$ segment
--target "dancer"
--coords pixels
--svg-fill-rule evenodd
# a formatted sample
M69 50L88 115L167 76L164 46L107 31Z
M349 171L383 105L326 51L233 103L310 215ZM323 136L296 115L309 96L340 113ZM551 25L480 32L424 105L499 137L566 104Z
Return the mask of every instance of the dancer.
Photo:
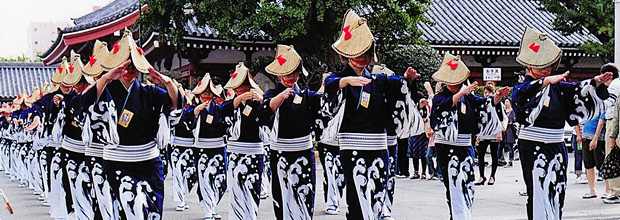
M406 86L402 77L398 76L389 77L384 74L371 75L366 68L374 55L374 38L365 19L360 18L353 10L348 10L343 18L342 33L332 47L337 53L345 58L348 62L342 70L333 72L325 81L325 92L331 101L342 100L338 105L339 107L334 119L337 124L336 129L347 187L347 219L376 219L381 216L381 208L384 202L386 190L388 158L387 146L386 121L391 120L391 115L385 101L387 97L393 97L392 90L398 90L402 95L406 93ZM410 80L420 75L410 73L416 71L410 70L404 76Z
M567 167L568 158L563 138L565 122L571 126L576 126L579 122L590 120L600 115L604 110L603 100L608 98L607 85L612 79L612 73L604 73L593 78L576 83L569 83L564 81L569 73L551 76L551 72L560 59L562 52L546 34L541 33L526 27L521 43L519 54L515 60L526 68L526 76L524 82L516 85L512 94L513 106L516 117L516 122L524 126L519 132L518 148L525 182L527 189L527 211L529 219L561 219L566 187Z
M275 88L265 92L263 107L271 114L273 119L271 138L270 164L273 169L272 192L276 219L312 219L314 206L316 174L314 149L312 143L311 131L319 114L321 106L321 95L308 89L300 89L297 83L300 73L308 75L303 66L303 61L292 46L284 45L278 45L275 60L265 68L266 72L278 77L280 81Z
M233 89L236 96L232 101L233 109L233 116L225 117L225 121L229 124L227 149L228 155L228 188L230 196L230 206L228 219L257 219L260 200L261 182L261 177L263 170L264 151L260 133L260 127L267 119L262 107L263 93L259 86L253 80L248 68L242 63L237 64L235 70L230 79L224 87L226 89Z
M473 186L474 174L473 150L471 140L472 134L478 134L485 135L501 131L500 119L494 114L494 108L509 91L507 87L498 90L495 95L485 99L471 94L477 86L477 82L464 86L464 82L468 77L470 73L460 57L446 53L439 69L433 76L434 79L447 85L438 93L434 95L431 113L431 126L435 132L435 147L437 151L437 158L444 180L448 205L450 209L451 219L471 219L471 214L473 203L474 190ZM478 127L480 122L486 130L479 131Z

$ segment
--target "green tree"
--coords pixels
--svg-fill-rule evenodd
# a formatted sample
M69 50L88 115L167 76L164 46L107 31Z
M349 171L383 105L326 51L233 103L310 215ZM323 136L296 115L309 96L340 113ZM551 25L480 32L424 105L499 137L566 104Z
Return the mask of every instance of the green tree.
M14 58L11 56L7 58L8 57L0 57L0 61L17 62L29 62L40 61L40 58L38 58L34 60L31 59L24 54L20 55L18 55L18 56Z
M598 38L601 42L587 41L580 48L590 55L599 55L605 62L609 62L613 60L614 39L613 37L614 31L614 8L613 1L609 0L540 0L542 5L541 9L555 14L556 18L553 22L555 29L567 35L575 33L585 34L590 33Z
M380 57L386 52L399 46L424 42L419 37L421 33L417 28L418 22L426 22L423 14L433 0L349 0L345 1L337 0L207 0L200 1L188 0L141 0L143 4L148 4L150 9L142 15L138 22L146 29L159 31L160 36L182 47L182 37L185 31L182 25L189 19L196 18L199 26L208 26L218 30L220 38L234 43L243 35L252 35L265 34L271 38L274 43L293 44L304 60L304 65L313 76L320 79L320 75L326 71L338 68L343 65L338 56L331 48L331 44L337 39L343 20L344 13L351 8L355 9L358 14L367 19L377 41L377 51Z
M421 76L421 78L417 80L419 88L422 88L423 83L427 81L431 83L432 79L431 76L437 71L442 61L442 57L439 52L433 49L428 44L421 44L417 45L406 45L400 46L395 49L390 51L385 54L384 64L389 68L401 76L405 72L408 67L413 67Z

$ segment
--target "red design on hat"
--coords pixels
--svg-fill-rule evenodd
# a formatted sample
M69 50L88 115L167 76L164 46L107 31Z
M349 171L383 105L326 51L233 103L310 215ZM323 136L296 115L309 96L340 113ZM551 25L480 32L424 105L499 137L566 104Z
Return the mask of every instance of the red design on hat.
M248 74L248 77L251 79L253 79L253 76L250 74Z
M137 46L137 51L142 55L144 55L144 52L142 48L138 47Z
M92 56L90 56L89 61L90 66L92 67L93 65L96 61L96 59L94 55Z
M238 73L236 72L232 73L230 76L231 78L235 78L236 77Z
M117 53L119 51L119 47L118 44L120 40L116 42L115 43L113 46L113 54Z
M539 51L540 45L536 45L536 43L534 42L528 47L531 49L535 52L537 53Z
M40 99L43 95L43 92L41 91L40 90L39 97Z
M58 86L54 83L51 85L54 87Z
M68 68L71 74L73 72L74 68L73 66L69 66L69 68Z
M62 72L63 70L64 69L60 66L58 66L58 72Z
M276 58L280 66L281 66L287 61L286 59L281 56L283 55L280 55Z
M228 96L232 95L230 93L230 91L227 91L226 95L227 93L227 97Z
M199 81L198 84L198 86L201 86L202 82L203 81Z
M448 65L449 65L452 70L454 70L458 67L458 63L453 63L452 60L449 61L445 64Z
M351 38L352 36L351 32L350 31L350 25L347 25L343 30L343 31L345 34L344 39L347 40Z
M18 94L17 99L21 99L21 95L19 95Z

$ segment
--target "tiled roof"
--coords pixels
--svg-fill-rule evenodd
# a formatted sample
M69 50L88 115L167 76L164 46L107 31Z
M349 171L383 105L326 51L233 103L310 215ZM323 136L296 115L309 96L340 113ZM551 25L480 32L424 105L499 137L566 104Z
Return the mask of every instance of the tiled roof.
M83 29L90 27L95 26L109 22L124 16L134 11L138 10L139 5L137 0L115 0L109 4L97 10L78 18L73 18L75 26L66 30L69 31Z
M215 29L208 26L203 27L197 26L197 19L193 18L188 21L184 26L187 33L187 36L191 36L208 38L219 39L219 32ZM246 40L250 39L255 40L271 40L271 38L266 35L267 34L260 30L255 33L246 33L238 34L239 40Z
M554 14L538 9L541 5L537 1L523 0L438 0L430 6L428 11L424 14L426 18L435 23L435 26L423 23L418 26L424 34L421 38L434 45L458 45L475 46L479 45L496 46L518 46L525 28L527 26L548 34L552 40L561 47L576 47L588 40L599 41L595 36L584 30L585 35L576 33L566 36L562 35L559 31L554 31L552 22L555 18Z
M34 87L42 88L45 82L49 82L56 69L57 65L48 66L44 66L42 62L0 62L0 99L11 99L15 97L23 91L30 93Z
M62 41L62 36L67 33L72 33L107 24L130 14L138 10L139 8L138 0L115 0L109 4L97 10L78 18L73 18L75 26L67 27L63 29L59 29L56 40L54 42L47 51L38 56L43 58L48 56Z

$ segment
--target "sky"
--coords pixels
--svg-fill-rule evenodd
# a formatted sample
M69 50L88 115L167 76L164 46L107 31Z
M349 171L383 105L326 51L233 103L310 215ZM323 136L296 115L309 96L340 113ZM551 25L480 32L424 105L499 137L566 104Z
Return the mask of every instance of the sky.
M66 22L73 25L71 18L77 18L93 11L94 6L102 7L113 1L111 0L0 0L0 57L16 57L24 54L28 55L28 27L31 22Z

